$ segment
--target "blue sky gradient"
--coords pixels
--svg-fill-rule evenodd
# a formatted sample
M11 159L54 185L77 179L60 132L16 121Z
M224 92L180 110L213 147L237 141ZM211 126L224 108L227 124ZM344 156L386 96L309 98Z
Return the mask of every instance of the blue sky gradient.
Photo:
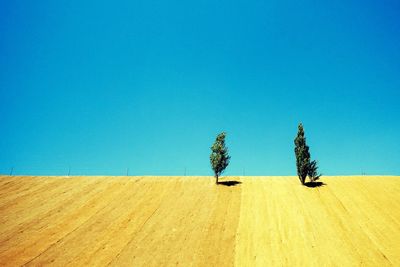
M210 146L219 132L227 131L227 142L232 158L225 175L296 175L293 141L299 122L303 122L312 157L319 161L321 172L326 175L365 174L400 174L400 1L394 1L255 1L44 1L1 1L0 6L0 115L0 173L8 173L13 166L15 174L66 174L71 167L71 174L91 174L124 175L128 167L130 175L183 175L186 167L186 175L212 175L209 162Z

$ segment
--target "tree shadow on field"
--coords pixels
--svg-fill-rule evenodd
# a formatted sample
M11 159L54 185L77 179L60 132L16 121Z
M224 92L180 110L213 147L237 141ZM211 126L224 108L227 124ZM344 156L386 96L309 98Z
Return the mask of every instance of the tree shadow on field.
M230 180L232 181L224 181L218 182L218 185L231 186L235 186L239 184L241 184L241 183L240 181L236 181Z
M320 187L324 186L327 184L323 182L307 182L303 184L305 185L304 186L311 188Z

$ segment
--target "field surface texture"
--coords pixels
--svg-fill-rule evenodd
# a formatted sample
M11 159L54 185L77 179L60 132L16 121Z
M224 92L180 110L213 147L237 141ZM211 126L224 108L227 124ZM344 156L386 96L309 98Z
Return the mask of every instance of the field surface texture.
M225 184L216 186L212 177L86 177L0 176L0 266L36 266L43 265L66 266L244 266L400 266L400 177L387 176L383 177L372 176L322 177L323 185L315 188L300 186L297 177L224 177Z

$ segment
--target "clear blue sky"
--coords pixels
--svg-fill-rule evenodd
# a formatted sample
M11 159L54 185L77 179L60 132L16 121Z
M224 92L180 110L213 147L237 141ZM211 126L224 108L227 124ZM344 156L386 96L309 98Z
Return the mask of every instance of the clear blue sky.
M73 174L124 174L128 166L131 174L182 175L186 166L188 175L211 175L209 160L210 147L217 133L225 130L232 159L225 175L242 175L244 167L246 175L296 175L293 144L298 122L303 122L312 157L319 161L321 172L328 175L345 174L400 174L400 1L214 1L42 1L1 1L0 6L0 137L0 171L7 174L13 165L15 174L65 174L70 166Z

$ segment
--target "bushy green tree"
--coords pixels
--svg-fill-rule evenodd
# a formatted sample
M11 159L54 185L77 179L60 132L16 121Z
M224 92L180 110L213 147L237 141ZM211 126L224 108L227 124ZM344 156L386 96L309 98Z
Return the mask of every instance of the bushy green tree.
M211 148L212 151L210 157L210 161L212 169L213 169L216 180L216 184L218 184L218 179L219 177L223 172L229 164L230 158L228 154L228 149L225 145L225 140L226 134L227 133L223 132L219 134L218 135L214 143Z

